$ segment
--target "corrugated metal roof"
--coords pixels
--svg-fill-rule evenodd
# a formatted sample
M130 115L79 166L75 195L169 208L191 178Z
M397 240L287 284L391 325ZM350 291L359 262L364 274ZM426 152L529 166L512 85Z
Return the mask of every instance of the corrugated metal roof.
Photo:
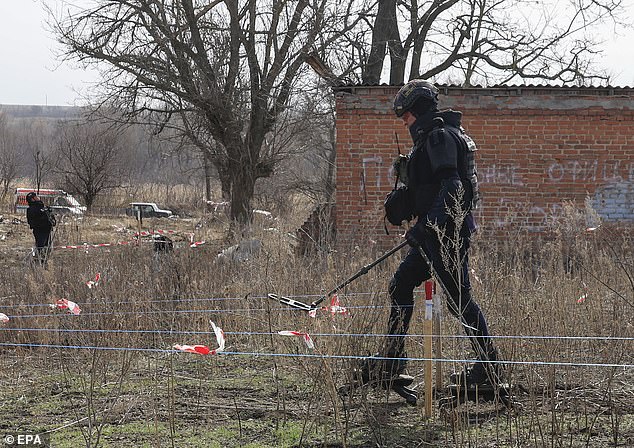
M599 91L612 90L617 91L630 90L634 90L634 87L626 86L568 86L544 84L499 84L488 86L475 85L471 86L465 86L453 84L435 84L439 89L484 90L494 90L511 89L515 90L528 89L534 89L571 90ZM337 86L333 86L333 90L346 90L356 88L370 88L374 87L381 88L395 88L400 87L404 84L393 85L385 83L366 84L362 83L358 84L342 84Z

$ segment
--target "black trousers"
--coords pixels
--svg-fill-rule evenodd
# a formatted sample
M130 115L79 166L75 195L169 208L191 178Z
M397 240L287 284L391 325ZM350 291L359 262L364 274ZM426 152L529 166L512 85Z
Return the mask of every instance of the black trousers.
M487 359L493 350L485 318L479 306L471 295L471 286L469 277L468 256L469 238L461 238L459 249L454 249L450 241L444 240L442 244L438 239L431 237L423 243L423 247L436 272L450 294L447 304L450 312L461 321L479 359ZM388 331L389 335L401 335L390 338L387 356L404 356L405 336L408 331L413 312L414 304L413 290L431 277L431 270L417 249L411 248L402 261L390 282L389 289L391 300L391 308Z
M45 263L47 257L49 253L51 241L50 240L51 231L49 230L41 231L43 230L33 230L36 246L36 253L40 263Z

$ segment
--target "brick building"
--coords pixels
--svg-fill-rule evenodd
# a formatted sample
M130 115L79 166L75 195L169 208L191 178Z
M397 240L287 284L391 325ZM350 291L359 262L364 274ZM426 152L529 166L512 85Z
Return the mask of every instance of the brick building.
M476 216L481 229L539 232L547 229L561 213L563 204L569 201L581 207L588 202L603 220L634 224L634 88L583 88L536 86L477 88L448 87L441 87L440 107L463 111L463 126L477 143L479 149L477 162L483 200ZM336 199L336 225L338 238L376 240L385 235L382 204L384 198L395 184L390 165L397 155L397 139L403 154L409 152L411 140L401 121L392 114L391 102L399 87L383 86L345 86L336 88L337 172Z

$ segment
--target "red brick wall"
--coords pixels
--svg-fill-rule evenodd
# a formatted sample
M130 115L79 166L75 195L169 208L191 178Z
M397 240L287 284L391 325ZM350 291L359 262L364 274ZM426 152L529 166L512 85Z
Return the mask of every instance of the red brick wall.
M570 200L581 208L587 200L604 220L634 223L634 89L535 87L509 88L469 88L447 87L441 89L440 107L463 111L463 127L476 141L479 150L477 159L483 202L476 214L480 227L486 230L533 231L546 231L562 212L562 204ZM355 86L337 89L337 161L336 222L338 239L349 238L356 241L381 239L384 234L382 202L394 183L390 165L397 154L397 134L403 154L411 148L409 133L391 111L392 99L398 88L387 86Z

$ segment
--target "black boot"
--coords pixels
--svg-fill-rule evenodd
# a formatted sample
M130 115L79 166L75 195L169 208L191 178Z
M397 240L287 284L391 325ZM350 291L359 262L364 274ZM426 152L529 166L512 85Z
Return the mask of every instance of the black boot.
M495 364L490 364L489 367L485 367L485 363L477 362L470 367L466 368L460 372L451 373L450 380L452 384L464 385L468 387L478 385L485 385L492 386L499 383L499 375L497 372L497 368Z
M382 356L378 354L376 354L363 360L359 370L360 378L363 384L366 384L370 382L375 382L379 383L386 382L402 374L405 370L407 362L403 357Z
M497 362L498 358L497 352L494 348L487 354L488 362L479 361L474 363L471 367L467 367L461 372L455 372L449 377L452 384L466 385L467 387L477 385L498 386L501 382L501 375L500 364Z

